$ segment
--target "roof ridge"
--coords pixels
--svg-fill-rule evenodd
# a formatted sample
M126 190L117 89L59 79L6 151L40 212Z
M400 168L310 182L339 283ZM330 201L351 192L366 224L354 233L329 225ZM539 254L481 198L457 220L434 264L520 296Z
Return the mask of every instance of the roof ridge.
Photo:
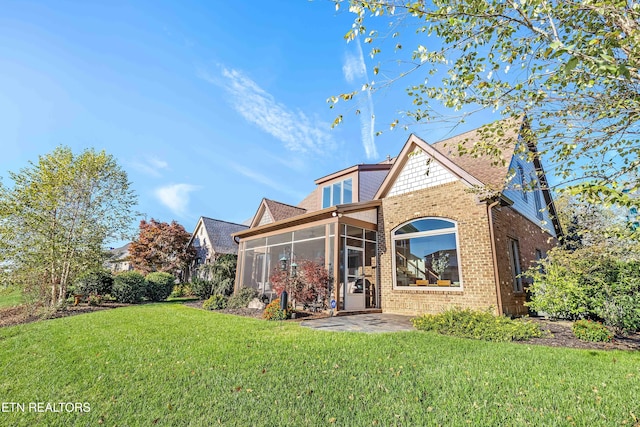
M428 144L432 146L439 145L453 139L457 139L467 134L477 132L483 128L494 125L500 122L505 122L509 121L520 122L521 125L524 124L525 119L523 114L518 117L512 116L496 120L492 122L481 125L477 127L461 133L451 136L447 138L436 141Z
M273 199L263 198L266 203L267 201L277 203L281 205L291 207L296 209L305 210L306 212L306 209L304 208L286 203L280 202L276 200Z
M204 216L201 216L201 218L206 219L212 220L213 221L222 222L234 225L245 226L246 228L246 225L234 222L223 220L218 219Z

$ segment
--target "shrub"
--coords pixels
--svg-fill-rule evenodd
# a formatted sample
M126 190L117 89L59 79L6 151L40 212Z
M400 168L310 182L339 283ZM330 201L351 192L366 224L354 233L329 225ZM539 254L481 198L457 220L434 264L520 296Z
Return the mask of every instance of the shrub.
M618 334L625 334L629 332L640 330L640 262L617 262L614 267L609 267L608 271L615 274L610 276L610 280L605 281L599 289L597 294L599 304L594 310L594 314L599 318L603 320L605 324L613 328Z
M88 305L93 306L97 306L101 305L102 301L102 297L99 295L90 294L88 298Z
M252 288L247 288L242 288L236 293L229 298L228 303L228 308L246 308L251 301L258 296L258 291Z
M130 271L128 272L124 272L118 275L114 279L112 293L118 302L127 303L139 303L145 294L146 285L144 276L140 273L135 271Z
M170 295L170 298L179 298L184 296L184 293L183 288L181 284L177 285L174 285L174 286Z
M280 299L276 298L270 303L266 306L262 316L267 320L285 320L291 318L292 310L291 304L288 304L287 309L283 310L280 307Z
M530 270L527 274L534 279L528 290L531 296L531 301L526 304L535 312L543 312L552 318L572 319L578 319L588 314L589 308L590 290L579 271L584 269L579 260L572 257L557 256L556 252L550 251L547 258L541 261L540 269Z
M587 251L577 250L573 252L568 252L561 249L554 249L548 253L547 259L541 261L538 268L529 270L526 274L534 279L534 283L530 286L531 300L527 305L535 311L544 312L552 317L572 319L592 318L602 320L604 324L611 327L619 334L640 330L640 263L636 261L621 261L608 256L594 255Z
M487 311L476 311L468 309L460 309L454 308L435 315L428 314L412 319L413 326L418 330L433 331L446 335L490 341L516 341L525 340L543 335L536 323L519 319L514 320L504 316L496 316Z
M223 309L227 307L227 302L228 298L225 296L220 294L216 294L208 298L203 304L203 309L210 310L219 310Z
M583 341L598 342L611 342L614 336L608 328L601 323L588 320L577 320L572 326L572 330L575 336Z
M201 299L205 299L209 298L212 294L212 284L210 281L195 277L191 283L191 288L194 295Z
M154 272L148 274L146 277L146 290L145 294L146 298L152 301L163 301L169 296L173 288L175 282L175 278L172 274L163 272Z
M194 295L192 291L191 285L188 283L184 283L180 284L174 285L173 289L170 295L171 298L176 298L193 296Z
M97 270L95 271L91 271L82 275L75 280L69 291L69 295L103 295L111 293L114 279L110 272L105 270Z

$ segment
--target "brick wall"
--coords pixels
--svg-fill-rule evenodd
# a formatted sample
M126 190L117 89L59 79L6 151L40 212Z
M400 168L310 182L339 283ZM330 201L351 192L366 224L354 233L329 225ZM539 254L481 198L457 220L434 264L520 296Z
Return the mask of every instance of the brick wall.
M549 234L540 227L510 207L498 207L493 209L493 216L500 283L503 312L510 315L521 315L528 314L528 309L524 305L526 298L526 292L515 292L513 274L510 259L510 253L509 240L512 239L518 242L520 258L520 268L523 273L536 262L536 249L540 250L543 255L557 243L556 239ZM527 278L523 278L523 284L526 290Z
M477 203L474 195L469 193L464 185L457 181L389 197L383 198L379 224L380 276L382 311L387 312L414 315L426 313L436 313L453 306L466 308L483 309L497 306L497 300L486 205ZM458 225L458 253L462 277L462 290L405 290L393 289L393 278L392 263L393 249L391 241L391 233L394 228L405 222L424 217L441 217L456 221Z

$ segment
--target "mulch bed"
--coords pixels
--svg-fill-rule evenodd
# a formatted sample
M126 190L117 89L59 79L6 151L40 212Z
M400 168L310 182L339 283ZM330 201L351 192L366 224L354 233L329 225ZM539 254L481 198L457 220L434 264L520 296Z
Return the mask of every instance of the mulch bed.
M263 319L263 309L239 308L227 308L220 310L216 310L216 312L254 318ZM290 319L287 321L298 321L329 317L328 313L318 312L296 311L296 319ZM192 301L184 303L188 306L194 308L202 309L202 305L203 301Z
M57 311L53 313L49 313L45 315L30 313L25 305L0 309L0 327L11 326L21 324L29 323L41 320L66 317L81 314L127 306L129 304L110 302L97 306L90 306L85 303L80 304L77 306L68 306L65 310Z
M608 350L616 349L621 350L640 350L640 333L631 334L625 337L618 336L610 343L599 343L583 341L575 337L571 329L572 322L568 321L555 321L539 318L529 318L533 321L538 323L542 330L546 332L544 337L538 338L533 338L527 341L521 341L520 344L529 344L542 345L554 347L561 347L583 349Z
M545 333L544 337L532 339L518 343L525 345L541 345L555 347L601 350L619 350L636 351L640 350L640 333L635 333L625 337L616 336L612 343L597 343L582 341L575 337L571 330L571 322L565 321L555 321L539 318L531 318L532 321L539 323L541 328ZM30 315L24 306L0 309L0 327L9 326L33 322L45 319L41 316ZM90 306L86 304L81 304L77 306L70 306L63 311L56 312L45 318L58 318L120 307L129 305L117 303L105 303L100 306ZM218 312L240 316L262 319L263 310L246 308L236 309L217 310ZM299 321L327 317L327 313L317 312L296 312L296 318L288 321ZM183 303L190 307L202 309L202 301L191 301Z

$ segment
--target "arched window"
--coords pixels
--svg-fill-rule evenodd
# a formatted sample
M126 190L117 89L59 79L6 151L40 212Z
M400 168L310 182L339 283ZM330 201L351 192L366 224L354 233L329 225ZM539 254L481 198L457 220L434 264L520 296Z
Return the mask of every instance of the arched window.
M420 218L401 225L392 232L392 240L394 251L394 287L418 289L422 287L454 287L459 289L462 283L458 251L458 244L457 225L455 221L438 218Z

